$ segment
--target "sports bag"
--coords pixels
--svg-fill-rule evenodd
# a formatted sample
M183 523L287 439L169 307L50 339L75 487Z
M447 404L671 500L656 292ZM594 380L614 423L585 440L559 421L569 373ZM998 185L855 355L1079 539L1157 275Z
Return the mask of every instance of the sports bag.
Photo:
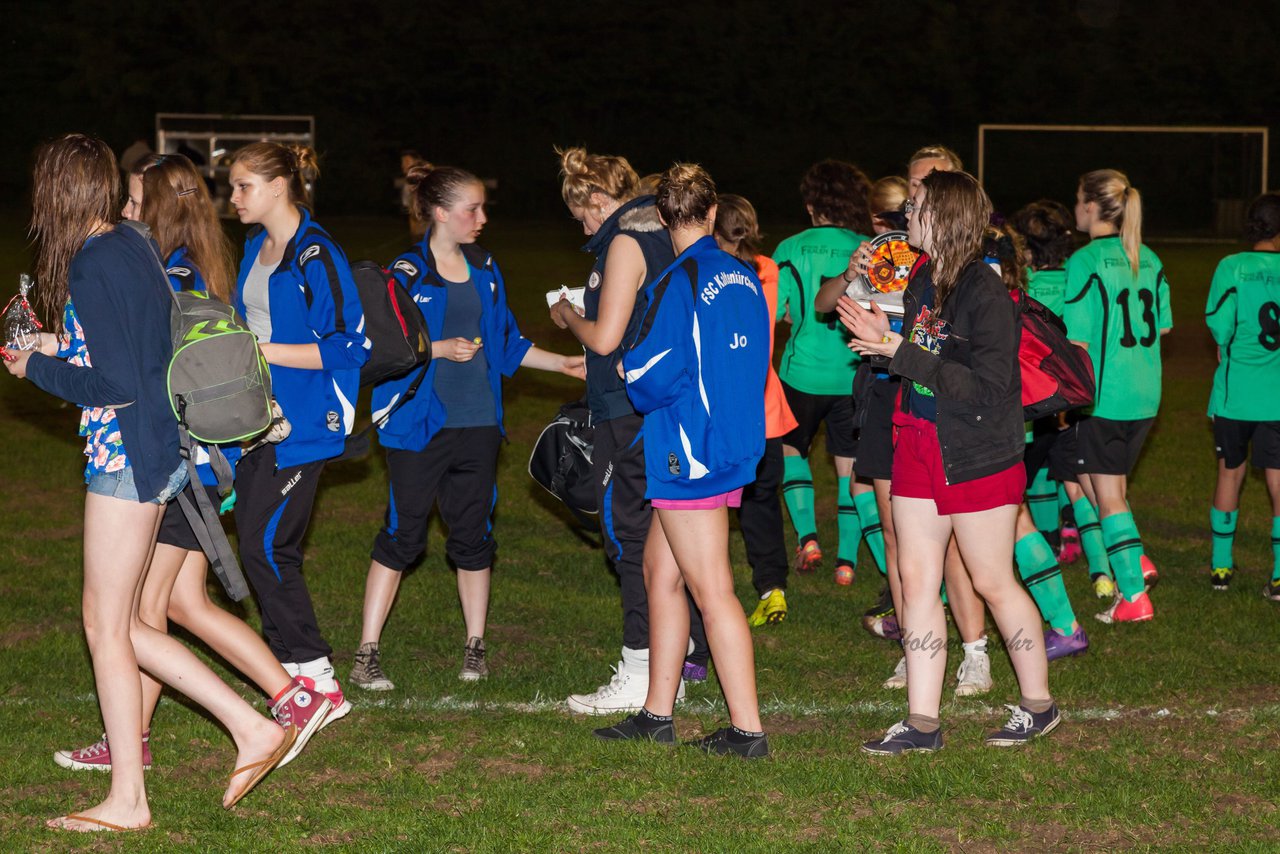
M1021 375L1022 399L1025 420L1033 420L1060 412L1089 406L1094 402L1095 382L1092 362L1086 350L1066 339L1066 326L1057 314L1026 293L1016 292L1010 296L1018 303L1021 332L1018 354Z
M371 343L370 358L361 368L360 385L367 386L400 376L431 359L431 338L424 317L409 292L386 270L373 261L359 261L351 265L352 275L362 304L365 321L364 333Z
M584 527L594 528L597 523L593 518L599 511L592 475L592 460L594 431L589 408L584 399L562 405L556 418L543 429L535 444L529 460L528 469L532 478L565 505Z

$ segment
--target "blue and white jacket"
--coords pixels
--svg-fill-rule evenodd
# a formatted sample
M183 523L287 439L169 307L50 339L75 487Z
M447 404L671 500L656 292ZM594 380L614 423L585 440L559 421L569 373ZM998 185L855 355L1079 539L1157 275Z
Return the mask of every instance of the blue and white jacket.
M718 248L714 238L706 236L678 255L672 264L642 292L644 317L622 360L629 398L644 418L643 432L648 498L684 500L711 497L752 483L765 443L764 392L769 356L770 317L757 272Z
M271 344L318 344L323 369L312 370L270 365L273 393L293 431L276 448L278 467L285 468L339 456L353 424L359 385L359 369L367 360L371 344L365 336L363 311L345 254L327 232L312 220L309 210L300 207L301 222L269 280L268 297L272 328ZM263 227L256 225L248 234L237 283L235 308L245 316L243 288L267 233Z
M200 271L189 258L185 247L178 247L168 257L165 262L165 270L171 286L175 292L207 292L207 286ZM217 478L209 463L209 455L202 444L193 442L198 475L203 485L217 487ZM220 446L223 454L231 466L233 471L242 454L242 448L237 442Z
M470 269L471 279L480 297L481 309L480 325L483 347L488 366L489 393L493 395L499 428L503 433L502 376L513 376L533 343L522 336L508 304L503 277L493 257L477 244L461 244L461 249ZM386 448L421 451L446 422L446 410L432 388L437 364L432 360L415 396L396 411L379 430L379 443ZM391 262L390 272L410 294L422 313L433 341L441 338L446 311L446 287L438 272L429 244L431 233L429 229L421 242ZM400 399L421 369L373 386L372 396L373 419L376 423Z

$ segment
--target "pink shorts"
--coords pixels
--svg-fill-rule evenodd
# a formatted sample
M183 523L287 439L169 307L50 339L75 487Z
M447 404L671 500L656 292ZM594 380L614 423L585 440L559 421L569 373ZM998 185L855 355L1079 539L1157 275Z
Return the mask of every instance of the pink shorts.
M895 496L933 500L940 515L977 512L1022 502L1026 486L1025 468L1020 460L1001 472L957 484L947 484L935 423L902 413L895 413L896 437L892 471L891 494Z
M692 499L652 499L651 504L655 509L672 510L705 510L726 507L737 508L741 506L743 487L732 491L704 498Z

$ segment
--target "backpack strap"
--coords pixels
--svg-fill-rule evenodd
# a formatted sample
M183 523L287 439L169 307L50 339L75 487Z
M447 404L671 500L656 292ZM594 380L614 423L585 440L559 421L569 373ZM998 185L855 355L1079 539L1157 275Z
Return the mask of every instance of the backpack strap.
M346 440L342 454L337 457L335 461L357 459L366 455L370 451L369 437L374 429L384 426L391 416L415 397L425 377L430 361L417 367L417 374L400 398L380 416L357 433L353 434Z
M246 580L219 520L218 515L200 481L192 450L191 438L181 421L178 426L182 453L188 468L190 483L178 495L179 504L211 566L232 601L240 601L248 596L249 590ZM229 476L230 468L219 450L218 455ZM223 474L218 471L220 488L223 482Z

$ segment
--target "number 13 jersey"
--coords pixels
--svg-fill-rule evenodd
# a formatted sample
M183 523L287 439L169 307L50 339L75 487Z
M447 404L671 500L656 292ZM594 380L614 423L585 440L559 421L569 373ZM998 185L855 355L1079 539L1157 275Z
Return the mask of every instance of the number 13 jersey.
M1135 277L1118 235L1096 238L1069 257L1066 265L1067 281L1064 317L1070 340L1086 344L1094 367L1096 388L1093 416L1114 420L1137 420L1155 417L1160 403L1162 377L1160 335L1172 328L1169 289L1160 260L1145 244L1139 248L1139 274Z
M1221 358L1216 370L1208 410L1209 415L1247 421L1280 421L1280 283L1280 252L1248 251L1227 256L1218 265L1211 284L1206 309L1206 322L1219 348Z

